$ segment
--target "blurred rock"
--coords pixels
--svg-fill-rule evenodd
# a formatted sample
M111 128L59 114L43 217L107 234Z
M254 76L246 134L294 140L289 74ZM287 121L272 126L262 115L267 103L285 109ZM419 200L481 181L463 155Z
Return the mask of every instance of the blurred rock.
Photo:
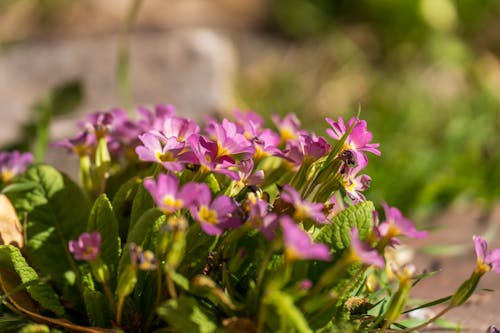
M11 48L0 56L0 144L4 145L16 139L20 126L30 120L32 105L48 92L54 86L76 78L84 82L85 100L75 114L56 119L53 124L51 134L53 140L75 135L75 119L81 118L83 114L99 110L106 110L121 104L117 93L116 74L117 45L119 40L117 36L104 36L104 37L65 41L55 41L24 43ZM144 34L133 35L131 39L131 59L130 70L133 100L135 105L149 105L161 103L176 105L179 114L186 115L199 119L208 113L223 109L230 104L233 95L231 91L233 75L235 68L235 54L231 41L215 31L206 29L180 29L166 33Z

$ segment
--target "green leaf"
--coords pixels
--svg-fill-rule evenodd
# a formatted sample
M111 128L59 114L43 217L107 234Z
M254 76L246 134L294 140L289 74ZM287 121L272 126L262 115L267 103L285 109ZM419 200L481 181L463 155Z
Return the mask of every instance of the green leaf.
M358 229L360 238L362 239L367 237L371 231L373 226L373 212L375 209L373 203L370 201L365 201L356 205L350 206L335 216L334 217L332 223L324 225L316 236L315 241L324 243L328 245L336 251L349 247L350 243L350 232L351 228L355 227Z
M35 165L28 169L23 177L23 181L36 182L38 186L28 191L17 193L13 201L17 211L22 215L23 211L28 213L28 225L27 230L28 240L24 249L33 267L43 275L51 276L61 290L68 282L65 277L67 271L75 271L76 265L72 256L68 249L68 240L77 239L81 233L85 231L89 212L89 206L86 198L78 186L69 178L52 167L47 165Z
M37 184L33 182L18 182L7 185L1 191L2 195L10 192L19 192L27 190L31 190L37 186Z
M155 206L154 202L151 196L147 190L142 186L138 186L137 192L133 201L132 206L130 221L129 230L132 230L135 224L144 213L150 209Z
M218 331L213 314L199 303L195 298L183 295L180 298L169 300L157 309L157 312L160 317L166 321L176 330L180 332L201 333L210 333Z
M111 276L113 276L117 266L121 248L120 238L118 234L118 222L106 194L101 194L97 199L94 204L90 214L87 226L87 231L91 232L95 230L101 234L101 252L100 256L110 270Z
M152 208L147 211L143 213L141 217L130 231L127 239L127 243L134 243L138 245L142 244L149 230L151 230L159 218L165 219L165 215L159 210L155 208ZM120 259L118 270L120 276L130 262L129 250L126 246Z
M62 316L64 312L64 308L59 301L58 297L48 284L42 282L34 269L28 265L25 259L18 248L10 245L0 245L0 265L3 267L13 269L18 275L22 283L26 283L26 289L33 299L37 301L43 308L52 311L57 315Z
M206 234L201 228L199 223L193 223L188 229L186 237L186 244L191 244L186 249L186 253L179 267L178 271L189 279L200 272L207 263L207 258L213 246L217 241L217 238Z
M109 310L108 302L105 296L101 292L88 289L85 289L83 295L84 300L87 313L91 326L108 327L110 323L111 319L111 314Z
M127 238L127 234L129 230L129 226L131 218L132 206L135 197L139 187L142 186L142 179L134 177L121 186L113 197L112 204L113 209L118 222L120 239L124 240Z
M272 291L266 298L266 302L275 306L276 310L278 314L281 318L281 322L282 332L289 332L288 328L292 327L294 330L300 333L311 333L313 332L302 313L295 305L291 296L287 294L280 291Z

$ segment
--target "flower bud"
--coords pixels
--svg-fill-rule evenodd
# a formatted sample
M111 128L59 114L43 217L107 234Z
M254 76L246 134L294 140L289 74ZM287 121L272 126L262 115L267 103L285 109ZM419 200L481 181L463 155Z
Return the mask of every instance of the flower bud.
M454 307L459 306L466 302L467 300L472 294L475 290L480 279L484 272L476 270L471 274L470 278L463 282L453 295L451 300L450 305Z

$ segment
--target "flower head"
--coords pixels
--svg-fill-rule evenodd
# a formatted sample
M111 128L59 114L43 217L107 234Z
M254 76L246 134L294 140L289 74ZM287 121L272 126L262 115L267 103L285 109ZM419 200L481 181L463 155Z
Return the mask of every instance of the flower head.
M296 140L302 132L300 129L300 122L295 114L289 114L284 117L285 118L281 118L275 114L270 117L277 127L279 131L281 138L282 142L285 142L289 140Z
M366 121L354 117L349 120L346 127L342 118L343 117L339 117L337 122L329 118L325 118L332 128L328 128L326 131L330 137L336 140L340 140L350 127L354 124L354 127L346 139L343 150L350 150L354 153L357 164L363 167L367 165L368 160L366 156L365 152L370 152L376 155L380 155L380 151L378 150L379 144L377 143L369 143L372 139L372 133L368 131Z
M220 235L226 228L236 228L241 224L241 220L239 217L238 207L233 199L227 196L223 195L217 197L212 201L210 190L206 184L202 183L192 183L191 192L194 197L190 205L191 216L199 222L203 231L210 235Z
M153 252L149 250L143 250L142 247L138 246L134 243L130 243L129 246L130 253L130 257L132 265L142 270L152 270L156 269L158 263L155 256Z
M285 257L289 260L309 259L327 261L331 260L331 256L330 251L327 245L320 243L316 244L312 242L309 234L303 230L289 217L285 215L280 218L285 248Z
M385 262L383 257L368 243L361 240L360 241L358 229L354 228L351 231L351 248L353 253L359 260L368 265L372 265L381 268L385 267Z
M485 239L479 236L473 236L473 240L476 254L477 258L477 269L481 272L486 272L491 270L495 272L500 274L500 248L495 249L488 253L488 245Z
M350 200L355 204L366 200L365 196L361 193L369 188L371 182L371 178L367 175L363 174L358 176L357 173L360 169L360 166L353 168L347 168L348 172L343 175L342 183L345 191Z
M252 156L254 154L255 150L250 141L242 134L238 131L238 127L235 123L231 122L224 118L220 124L212 120L206 130L218 145L217 156L219 157L229 155L243 154L248 157Z
M278 218L277 214L272 213L270 207L269 203L261 198L258 193L251 192L247 194L248 213L248 217L247 221L260 231L269 241L275 237L275 231L278 225Z
M0 152L0 180L5 183L9 182L16 176L26 171L27 167L33 162L33 155L30 153L22 153L18 151L13 151L11 152Z
M402 214L397 208L388 206L386 203L383 203L385 214L385 221L381 222L378 228L378 232L384 237L390 239L399 235L404 235L413 238L418 239L426 237L428 233L427 231L417 231L413 223L409 220L405 218Z
M305 218L309 218L319 223L325 222L326 218L323 212L323 204L319 203L314 203L303 200L297 190L291 186L287 184L285 184L281 193L281 198L282 200L291 204L294 206L294 218L297 220L301 220Z
M82 233L77 240L70 240L68 244L69 250L72 253L76 260L80 260L93 261L100 255L101 236L99 232L95 231L90 234L86 232Z
M188 206L193 199L196 193L192 191L195 183L188 183L183 186L182 189L179 189L179 180L175 175L161 173L158 177L157 183L152 179L148 179L144 180L144 186L150 193L158 207L166 214L170 214Z
M185 146L185 142L179 142L175 137L171 137L163 139L151 133L144 133L138 137L144 145L137 146L135 150L140 160L149 162L153 162L161 164L166 169L173 172L178 172L183 170L185 166L181 163L183 160L183 155Z

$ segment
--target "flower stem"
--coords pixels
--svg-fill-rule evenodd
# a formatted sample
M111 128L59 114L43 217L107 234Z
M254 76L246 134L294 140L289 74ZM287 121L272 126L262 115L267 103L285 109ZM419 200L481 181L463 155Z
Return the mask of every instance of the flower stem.
M120 326L121 324L122 319L122 315L124 303L125 298L120 296L119 297L117 306L116 321L117 325Z

